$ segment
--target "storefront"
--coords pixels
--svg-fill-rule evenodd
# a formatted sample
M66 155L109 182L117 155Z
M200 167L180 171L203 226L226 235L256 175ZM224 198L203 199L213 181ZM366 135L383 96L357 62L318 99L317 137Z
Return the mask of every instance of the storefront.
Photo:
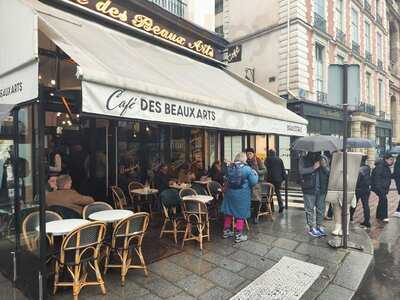
M386 152L390 150L392 143L392 125L391 121L378 119L376 123L376 144L378 148L377 150L378 152L378 156L382 157L385 153Z
M5 47L0 48L0 90L1 110L4 115L12 114L12 118L2 124L3 199L0 269L19 287L35 299L45 298L47 289L45 214L45 187L49 160L46 151L56 142L74 164L75 189L92 195L97 200L107 200L110 186L123 184L126 172L140 181L151 181L154 168L162 162L176 166L186 162L198 164L207 169L215 160L232 160L235 154L249 146L254 147L261 158L268 148L287 150L290 137L307 135L307 121L287 109L284 100L227 71L221 60L225 42L220 38L185 21L156 11L151 4L122 1L97 1L63 0L55 1L13 0L0 2L1 33ZM38 238L38 246L33 249L27 245L21 231L25 215L36 211L40 214L40 224L33 229ZM281 146L278 136L287 141ZM16 28L12 33L6 28Z

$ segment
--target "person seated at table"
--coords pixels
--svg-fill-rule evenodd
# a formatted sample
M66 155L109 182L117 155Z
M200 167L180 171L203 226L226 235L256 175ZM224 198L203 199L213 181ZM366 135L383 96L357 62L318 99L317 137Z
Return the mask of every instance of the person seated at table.
M50 176L47 182L46 187L46 192L51 192L57 190L57 176Z
M197 160L198 161L193 162L191 170L195 177L195 180L200 180L205 176L207 175L207 172L204 170L202 162Z
M224 182L224 175L223 175L221 162L218 160L214 162L209 170L208 175L212 180L217 182L221 184L221 186Z
M188 164L184 164L180 169L178 175L178 182L181 183L189 183L196 179L195 175Z
M162 164L160 165L155 177L155 183L156 189L158 189L160 193L165 190L169 188L171 178L168 172L168 167L166 164Z
M71 210L82 216L83 207L95 201L91 196L85 196L80 194L76 191L72 189L72 181L70 175L62 175L57 178L57 190L52 192L47 193L46 198L46 204L49 208L54 207L58 207L60 210L65 209L65 215L70 215L67 213Z

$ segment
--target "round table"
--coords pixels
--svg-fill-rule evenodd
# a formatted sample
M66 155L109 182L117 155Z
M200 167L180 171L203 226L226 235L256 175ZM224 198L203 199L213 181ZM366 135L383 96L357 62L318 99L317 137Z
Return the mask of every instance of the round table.
M147 188L138 188L140 189L135 189L131 190L131 192L139 195L150 195L157 194L159 191L157 189Z
M46 232L47 234L51 234L54 236L60 236L65 235L71 232L77 228L79 227L90 223L90 221L82 219L62 219L64 220L59 220L48 222L46 224Z
M195 180L197 181L193 181L193 183L204 185L206 185L206 186L211 182L213 181L211 180Z
M192 195L188 196L185 196L181 199L186 200L197 200L202 202L207 203L213 200L213 197L208 195Z
M108 210L96 212L89 215L89 219L96 221L99 221L109 223L113 223L123 219L132 215L133 215L133 212L129 210L115 209L113 210Z
M181 189L187 188L191 188L191 184L187 184L183 183L182 184L178 184L174 183L176 184L172 184L168 187L180 190Z

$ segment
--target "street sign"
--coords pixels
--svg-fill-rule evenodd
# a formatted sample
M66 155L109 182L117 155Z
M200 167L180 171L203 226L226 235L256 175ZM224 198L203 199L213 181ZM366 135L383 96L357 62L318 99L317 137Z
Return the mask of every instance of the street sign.
M330 64L328 71L328 104L335 106L341 106L343 103L343 88L344 66L346 65ZM347 65L348 74L347 75L347 86L348 88L347 93L348 97L347 102L350 109L353 107L358 106L360 102L360 69L359 65Z

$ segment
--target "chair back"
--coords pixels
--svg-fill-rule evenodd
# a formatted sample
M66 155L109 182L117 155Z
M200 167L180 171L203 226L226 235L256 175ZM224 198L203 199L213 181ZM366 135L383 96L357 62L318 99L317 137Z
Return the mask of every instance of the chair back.
M197 193L194 189L190 188L184 188L179 191L179 195L180 199L181 199L186 196L190 196L197 195Z
M116 186L113 186L111 187L113 200L114 201L114 205L116 209L124 209L127 205L127 203L125 195L123 191L120 187Z
M165 218L170 218L170 212L174 214L176 214L176 207L180 206L181 200L178 191L175 189L167 189L160 193L160 200L164 214Z
M89 219L89 216L93 213L101 211L109 210L113 210L112 206L107 203L103 202L93 202L93 203L86 205L83 209L83 210L82 214L84 219Z
M209 195L208 190L201 184L197 183L193 183L191 188L196 191L197 194L200 195Z
M40 225L40 211L35 211L26 216L22 223L22 233L24 241L28 250L33 251L38 248L39 232L37 229ZM47 211L46 209L45 214L45 223L58 220L62 220L62 217L58 214L52 211Z
M222 186L219 182L215 181L212 181L207 184L207 188L210 195L214 197L214 199L217 199L222 192Z
M64 239L61 246L60 259L61 264L73 265L77 265L82 262L89 261L93 260L99 257L100 247L104 239L105 234L106 230L106 225L101 222L92 222L82 226L69 233Z
M113 233L112 244L113 248L120 249L128 249L130 246L132 240L136 239L139 247L142 242L143 237L147 229L149 221L149 213L144 212L140 212L132 215L118 222L114 229Z
M184 217L187 222L194 223L198 223L202 224L203 223L207 220L208 216L208 210L206 205L204 202L197 200L182 200L182 208Z
M262 182L261 185L261 196L264 200L265 198L267 202L270 202L273 196L275 189L273 184L266 182Z
M129 195L131 200L133 201L137 195L135 195L132 191L136 189L140 189L144 188L144 185L142 183L135 181L133 181L128 184L128 189Z

